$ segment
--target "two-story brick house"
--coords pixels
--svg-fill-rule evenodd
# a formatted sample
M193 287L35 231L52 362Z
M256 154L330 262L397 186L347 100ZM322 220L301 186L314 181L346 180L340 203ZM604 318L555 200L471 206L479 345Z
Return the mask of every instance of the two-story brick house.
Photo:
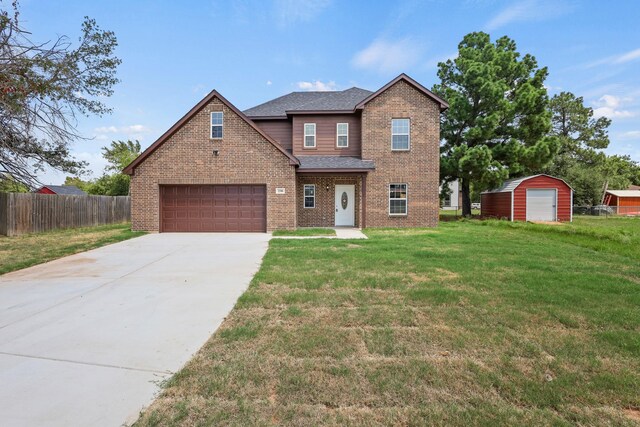
M132 221L134 230L161 231L266 231L316 226L394 227L437 226L439 199L439 116L448 106L446 102L403 73L375 92L357 88L331 92L294 92L241 112L215 90L209 94L126 168L125 172L131 175Z

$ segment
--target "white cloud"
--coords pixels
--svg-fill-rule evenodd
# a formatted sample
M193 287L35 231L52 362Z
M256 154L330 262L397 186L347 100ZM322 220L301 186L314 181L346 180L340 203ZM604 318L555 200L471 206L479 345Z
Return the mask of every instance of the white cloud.
M299 22L304 22L309 21L319 14L330 5L331 0L276 0L274 4L276 17L280 26L284 26Z
M116 133L125 134L137 134L146 133L150 131L149 127L139 124L134 124L136 125L131 125L119 127L113 126L106 126L95 128L94 130L98 135L111 134L118 134Z
M271 86L272 85L272 81L271 80L267 80L266 84L267 86Z
M334 81L330 81L326 83L316 80L317 81L309 82L305 81L297 82L296 84L299 89L306 91L329 91L336 90L337 86Z
M640 58L640 49L636 49L628 52L618 56L615 60L615 63L619 63L617 64L629 62Z
M629 98L623 98L611 95L604 95L597 101L593 103L597 108L594 109L594 117L597 118L601 117L616 118L624 118L633 117L635 113L621 108L632 100Z
M640 139L640 130L635 130L633 131L628 131L621 134L620 135L620 139L627 140L635 140Z
M522 0L511 5L502 10L485 25L486 31L492 31L512 23L521 22L541 21L555 18L565 14L573 9L572 5L560 0Z
M405 38L400 40L392 41L381 39L376 39L366 48L355 54L351 62L354 67L365 69L371 69L386 74L400 72L404 71L419 60L423 51L423 46L419 43L410 38Z
M622 64L636 60L640 58L640 49L636 49L624 53L606 57L593 62L586 65L586 68L591 68L602 65L617 65Z
M114 126L106 126L104 127L99 127L95 129L95 132L100 134L109 133L117 133L119 129Z

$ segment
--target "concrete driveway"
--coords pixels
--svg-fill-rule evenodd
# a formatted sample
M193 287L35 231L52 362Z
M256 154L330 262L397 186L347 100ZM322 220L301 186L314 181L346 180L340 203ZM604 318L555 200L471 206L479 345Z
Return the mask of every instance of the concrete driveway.
M0 424L10 426L117 426L134 421L142 408L150 403L159 390L158 383L183 366L217 328L245 289L256 271L266 250L270 236L266 234L153 234L68 257L0 277Z

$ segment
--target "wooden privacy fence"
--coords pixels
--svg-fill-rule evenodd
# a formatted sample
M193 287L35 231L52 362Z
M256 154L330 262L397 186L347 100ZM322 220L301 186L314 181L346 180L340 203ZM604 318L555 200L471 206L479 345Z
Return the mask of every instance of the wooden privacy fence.
M34 193L0 193L0 235L13 236L28 233L36 233L61 228L67 228L84 227L126 222L130 221L130 196L99 196L87 195L81 196L40 194Z

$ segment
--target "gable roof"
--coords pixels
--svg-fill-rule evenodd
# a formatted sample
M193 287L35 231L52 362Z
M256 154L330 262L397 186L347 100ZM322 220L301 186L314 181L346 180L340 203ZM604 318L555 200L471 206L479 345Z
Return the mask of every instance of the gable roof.
M186 123L206 106L213 98L218 98L226 107L230 109L249 125L265 139L275 147L290 160L290 165L299 165L299 161L271 137L262 130L251 120L243 113L221 95L215 90L213 90L205 97L167 131L127 166L123 170L124 174L133 175L136 167L172 136Z
M607 190L606 192L615 196L620 197L640 197L640 190Z
M555 177L545 174L535 174L537 175L525 176L527 177L514 178L504 181L503 185L495 189L485 191L481 194L489 193L493 193L512 192L523 182L527 180L541 176L545 176L553 179L561 181L565 184L570 188L572 188L567 182L560 178Z
M363 109L366 104L400 81L404 81L440 105L440 112L444 111L449 108L449 104L441 98L410 77L404 73L402 73L375 92L373 93L356 105L356 109Z
M346 112L351 113L355 110L355 106L363 100L372 94L372 92L361 88L353 87L343 91L303 92L293 92L248 109L243 112L248 116L255 118L286 118L288 114L292 114L308 112Z
M39 189L47 188L57 194L62 195L87 195L86 192L72 185L44 185Z

